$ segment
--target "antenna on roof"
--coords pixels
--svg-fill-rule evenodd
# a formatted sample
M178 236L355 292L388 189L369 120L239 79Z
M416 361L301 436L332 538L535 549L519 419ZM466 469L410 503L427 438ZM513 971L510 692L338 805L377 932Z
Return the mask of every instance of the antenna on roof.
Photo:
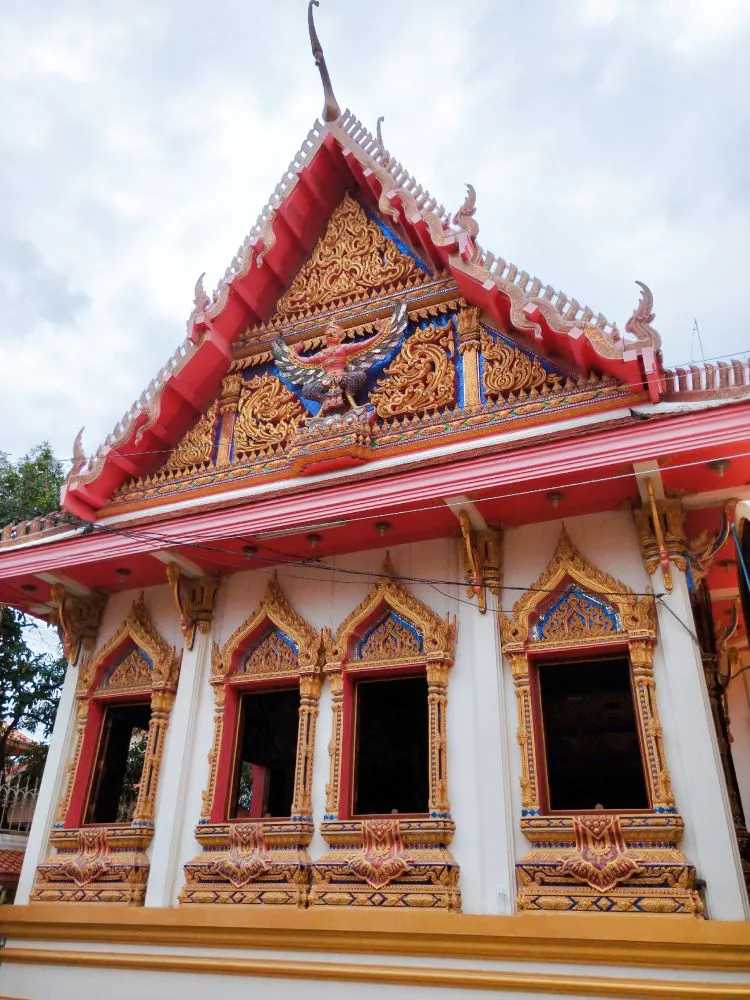
M309 0L308 7L308 23L312 53L320 74L324 92L323 121L328 122L336 121L341 115L341 111L335 97L322 48L315 27L313 15L313 7L319 6L318 0Z

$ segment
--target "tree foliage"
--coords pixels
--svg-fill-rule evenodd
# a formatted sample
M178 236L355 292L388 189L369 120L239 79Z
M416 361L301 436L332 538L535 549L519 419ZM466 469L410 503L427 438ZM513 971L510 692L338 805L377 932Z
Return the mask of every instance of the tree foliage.
M24 730L37 736L48 737L52 729L65 671L65 662L62 656L35 651L31 634L37 626L20 611L0 605L0 775L4 774L8 761L9 738L14 730ZM62 465L54 456L49 444L45 442L34 448L16 463L11 462L6 454L0 452L0 526L28 519L57 509L63 477ZM41 766L44 752L31 748L20 755L13 754L14 760L27 755L29 766Z
M0 526L32 518L58 509L60 492L64 479L62 464L55 457L48 442L43 442L14 464L5 453L0 452Z

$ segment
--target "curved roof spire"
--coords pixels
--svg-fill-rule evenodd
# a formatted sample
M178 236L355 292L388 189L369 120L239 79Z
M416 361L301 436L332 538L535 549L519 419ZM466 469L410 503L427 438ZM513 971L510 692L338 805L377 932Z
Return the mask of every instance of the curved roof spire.
M323 121L328 122L336 121L341 115L341 110L335 97L322 48L315 27L313 15L313 6L319 6L318 0L309 0L308 7L308 24L312 51L315 62L318 68L323 86L324 96Z

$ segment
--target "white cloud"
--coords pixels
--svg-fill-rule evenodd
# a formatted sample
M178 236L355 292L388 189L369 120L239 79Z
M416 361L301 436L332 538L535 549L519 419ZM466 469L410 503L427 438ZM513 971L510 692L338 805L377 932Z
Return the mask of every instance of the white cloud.
M218 280L323 103L309 48L303 0L275 2L172 0L105 5L89 0L13 0L4 12L0 74L4 91L4 127L0 137L0 174L5 212L0 265L0 294L6 307L0 370L0 448L18 455L46 436L64 456L81 422L87 424L87 445L95 447L182 338L196 275L206 269L209 284ZM538 1L521 5L383 0L376 14L340 0L325 0L316 15L338 98L371 126L384 113L386 145L449 208L461 201L466 180L476 184L482 244L623 324L636 300L635 277L651 283L668 360L685 361L693 315L698 317L710 355L749 347L744 318L744 256L750 206L746 165L749 142L747 47L750 13L747 3Z

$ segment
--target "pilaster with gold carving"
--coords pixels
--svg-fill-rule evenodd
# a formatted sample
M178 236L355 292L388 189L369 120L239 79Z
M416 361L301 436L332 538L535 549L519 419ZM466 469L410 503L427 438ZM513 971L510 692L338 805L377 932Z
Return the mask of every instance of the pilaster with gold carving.
M331 726L331 738L328 745L329 757L329 780L326 786L326 819L336 819L339 799L339 787L341 752L343 733L343 705L344 683L343 674L339 665L338 669L326 670L326 674L330 680L332 721Z
M219 401L219 412L221 416L221 426L216 463L219 467L228 465L230 461L234 427L240 398L243 380L241 375L237 373L231 373L223 379Z
M479 359L481 348L481 328L479 320L479 310L475 307L464 307L457 313L457 326L459 338L459 352L461 359L463 375L463 401L464 409L478 409L481 405L481 397L479 363Z
M298 750L295 766L295 774L292 815L308 817L312 815L312 805L311 800L313 764L316 728L321 687L321 675L301 674L300 679L300 697L297 746Z
M428 664L426 670L428 689L428 719L431 752L430 756L429 809L431 814L449 814L449 807L447 788L447 741L446 728L447 688L449 664L437 662Z

